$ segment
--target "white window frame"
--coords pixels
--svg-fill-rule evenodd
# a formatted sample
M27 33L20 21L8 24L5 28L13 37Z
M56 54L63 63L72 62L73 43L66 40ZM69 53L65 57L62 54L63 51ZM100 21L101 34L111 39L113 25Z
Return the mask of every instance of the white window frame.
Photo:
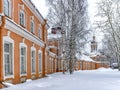
M26 18L24 10L20 10L19 15L19 21L20 25L24 26L25 28L26 22ZM23 17L21 17L21 14L23 14ZM22 24L22 22L23 22L23 23Z
M30 25L30 29L31 33L35 33L35 24L34 20L31 20ZM32 26L33 23L33 28Z
M12 11L11 4L11 0L4 0L4 14L9 17L11 17L11 9ZM5 6L5 2L8 2L8 6L6 6ZM5 8L6 10L6 7L7 7L7 14L6 12Z
M35 74L36 73L36 49L33 45L31 48L31 73L31 74ZM35 72L32 72L33 71L32 68L32 51L34 51L35 53L35 58L34 56L35 63L35 67L34 65L35 69Z
M20 43L19 48L20 46L20 76L26 76L27 74L27 45L24 43ZM25 65L26 69L26 73L21 73L21 48L25 48L26 49L25 52L25 63L26 61Z
M4 36L3 39L3 72L4 80L7 78L14 78L14 40L12 39L8 36ZM5 60L4 56L5 52L4 51L4 47L5 43L11 43L12 45L12 74L11 75L7 75L6 77L5 73Z
M43 67L42 62L42 51L40 49L38 52L38 72L41 73L42 73L42 65ZM39 54L41 54L41 58L39 58ZM41 67L41 72L40 70Z

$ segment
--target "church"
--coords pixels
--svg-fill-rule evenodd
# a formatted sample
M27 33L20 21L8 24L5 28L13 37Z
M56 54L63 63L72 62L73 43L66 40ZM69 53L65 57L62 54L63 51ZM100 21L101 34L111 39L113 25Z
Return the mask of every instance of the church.
M97 43L95 37L96 36L93 36L93 40L91 42L91 53L93 53L97 52Z

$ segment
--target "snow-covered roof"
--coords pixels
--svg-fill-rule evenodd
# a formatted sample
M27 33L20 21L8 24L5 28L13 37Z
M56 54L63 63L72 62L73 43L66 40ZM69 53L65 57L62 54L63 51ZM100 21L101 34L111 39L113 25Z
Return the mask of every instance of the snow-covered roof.
M61 38L61 35L59 34L49 34L48 37L48 39L56 39Z
M76 57L78 60L79 61L80 60L92 62L96 62L88 56L87 56L83 54L81 55L77 53L76 56Z
M97 57L95 56L99 55L101 54L99 52L92 52L91 54L90 52L90 57Z

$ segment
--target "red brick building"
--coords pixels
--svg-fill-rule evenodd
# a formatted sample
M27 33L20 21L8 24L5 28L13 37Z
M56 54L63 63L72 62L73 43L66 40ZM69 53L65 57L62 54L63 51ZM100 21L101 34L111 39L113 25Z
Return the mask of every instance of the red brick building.
M45 49L46 49L47 37L47 30L49 27L46 22L46 21L39 12L34 5L30 0L0 0L0 82L9 82L14 84L22 82L24 82L28 79L36 79L40 77L45 76L45 62L47 53Z

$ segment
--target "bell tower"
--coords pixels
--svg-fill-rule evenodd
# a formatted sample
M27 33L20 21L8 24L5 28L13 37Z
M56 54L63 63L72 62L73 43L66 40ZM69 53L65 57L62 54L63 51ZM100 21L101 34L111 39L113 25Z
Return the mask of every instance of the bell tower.
M93 40L91 42L91 52L96 52L97 50L97 43L95 37L96 36L93 36Z

